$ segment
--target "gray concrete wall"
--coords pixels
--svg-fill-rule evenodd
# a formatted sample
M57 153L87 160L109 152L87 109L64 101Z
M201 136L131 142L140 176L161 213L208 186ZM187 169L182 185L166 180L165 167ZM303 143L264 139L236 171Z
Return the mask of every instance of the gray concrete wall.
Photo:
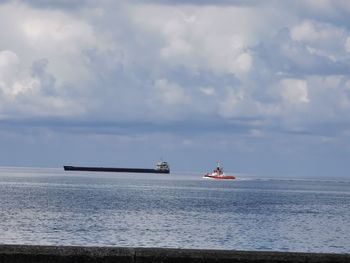
M16 245L0 245L0 263L40 263L47 262L54 263L89 262L108 263L112 262L129 263L136 263L140 262L151 263L159 262L166 263L184 263L191 262L200 263L218 262L222 263L235 262L243 263L247 262L251 263L255 262L274 263L284 263L289 262L304 263L308 262L313 263L317 262L350 263L350 254L330 254L308 253L270 252L237 251L221 250L168 249L166 248L129 248L107 247L78 247L56 246L38 246Z

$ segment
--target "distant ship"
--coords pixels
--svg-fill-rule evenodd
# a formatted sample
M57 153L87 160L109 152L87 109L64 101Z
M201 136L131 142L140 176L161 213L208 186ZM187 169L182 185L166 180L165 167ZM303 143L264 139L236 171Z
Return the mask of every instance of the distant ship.
M214 179L236 179L236 177L232 175L225 175L223 171L223 168L221 167L219 162L218 161L217 166L213 171L212 173L208 173L203 176L203 178Z
M103 167L92 167L72 166L64 166L64 170L67 171L79 171L100 172L115 172L136 173L156 173L169 174L170 172L170 168L167 162L162 161L157 163L155 169L139 168L123 168Z

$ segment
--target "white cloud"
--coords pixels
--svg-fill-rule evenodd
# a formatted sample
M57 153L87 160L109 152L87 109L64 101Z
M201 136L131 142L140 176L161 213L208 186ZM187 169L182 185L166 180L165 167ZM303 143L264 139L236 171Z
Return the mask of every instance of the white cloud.
M284 101L290 104L308 103L310 100L308 94L308 88L307 83L305 80L295 79L284 79L280 81L281 88L281 95Z
M10 88L13 84L13 82L17 75L19 70L19 65L20 61L16 53L13 52L9 50L3 50L5 51L0 51L0 89L3 93L7 94L11 94L13 92L11 88Z
M11 2L0 6L0 15L4 21L0 25L0 30L5 33L0 39L0 89L3 94L0 98L1 102L0 114L8 116L16 113L16 117L27 116L74 116L84 114L93 103L93 97L87 98L84 92L91 92L91 85L96 79L95 72L92 72L89 62L88 52L102 54L109 53L109 59L105 65L111 65L119 55L119 48L101 34L86 20L61 11L46 9L36 9L17 2ZM43 59L47 61L42 69L42 73L37 74L33 68L36 63ZM75 94L75 96L66 96L70 94ZM10 24L15 26L8 27Z
M245 102L245 96L244 91L240 89L240 90L229 89L226 99L222 101L219 105L219 113L224 117L228 118L232 117L236 117L243 113L240 112L240 105Z
M350 52L350 37L347 37L345 44L345 49L349 54Z
M231 71L232 73L236 73L238 74L242 73L246 73L250 71L253 63L253 59L251 55L248 53L240 53L235 60L231 61L230 65Z
M171 41L168 46L162 49L161 52L162 57L172 60L170 59L180 56L191 56L192 51L193 53L193 49L192 47L189 43L182 39L175 39Z
M291 28L290 35L293 40L298 42L305 46L310 53L318 56L322 56L334 61L342 60L344 56L344 52L346 49L346 43L349 32L342 27L335 25L314 21L306 20L301 23L296 25ZM345 44L345 50L343 49Z
M171 83L166 79L157 79L154 85L154 94L156 102L155 101L156 104L173 106L176 105L182 105L188 103L189 99L186 95L185 90L180 86L175 83Z
M344 30L332 25L313 21L303 21L302 23L295 26L291 30L291 36L293 40L310 43L317 43L321 41L324 42L334 41L336 39L343 39L345 32Z
M328 76L309 76L307 80L309 88L309 92L313 99L310 101L311 107L308 114L311 116L305 116L304 118L310 121L345 121L347 122L350 118L348 112L350 109L350 93L347 84L349 80L349 77L345 75L330 75Z
M186 6L181 7L145 5L133 9L133 18L139 26L153 32L160 33L164 41L164 45L160 51L161 57L172 66L181 65L194 70L208 70L223 74L235 74L240 77L242 74L249 73L252 67L253 58L249 51L250 45L257 43L255 33L260 24L255 19L255 11L250 9L233 7L199 7L193 8ZM242 24L244 24L245 29L243 30Z
M204 87L200 88L200 91L207 96L212 96L216 94L214 93L216 93L214 88L212 87Z
M72 53L79 52L79 49L95 47L97 43L97 40L91 27L87 24L71 17L60 13L55 13L48 15L41 13L34 17L32 16L25 17L21 22L21 28L23 32L23 36L26 38L26 42L31 45L31 48L38 49L42 51L51 52L56 49L58 51L62 53Z
M12 115L16 117L31 116L68 116L84 112L80 105L70 98L58 97L46 94L44 88L44 81L43 76L35 76L23 69L22 61L17 54L9 50L0 51L0 114L4 117L11 117Z

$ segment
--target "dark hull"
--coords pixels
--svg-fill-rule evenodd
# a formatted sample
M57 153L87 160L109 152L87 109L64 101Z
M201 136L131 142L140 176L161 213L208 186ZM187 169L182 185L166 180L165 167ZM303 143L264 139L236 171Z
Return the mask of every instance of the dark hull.
M145 169L143 168L118 168L98 167L87 167L69 166L64 166L64 170L67 171L80 171L99 172L115 172L134 173L154 173L169 174L170 171L168 170Z

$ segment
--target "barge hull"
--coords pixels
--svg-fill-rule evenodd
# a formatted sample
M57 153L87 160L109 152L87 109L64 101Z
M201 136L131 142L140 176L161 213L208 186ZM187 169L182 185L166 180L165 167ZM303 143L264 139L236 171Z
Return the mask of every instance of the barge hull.
M147 169L143 168L126 168L98 167L89 167L71 166L64 166L64 170L67 171L79 171L98 172L115 172L134 173L154 173L169 174L170 171L168 170Z

